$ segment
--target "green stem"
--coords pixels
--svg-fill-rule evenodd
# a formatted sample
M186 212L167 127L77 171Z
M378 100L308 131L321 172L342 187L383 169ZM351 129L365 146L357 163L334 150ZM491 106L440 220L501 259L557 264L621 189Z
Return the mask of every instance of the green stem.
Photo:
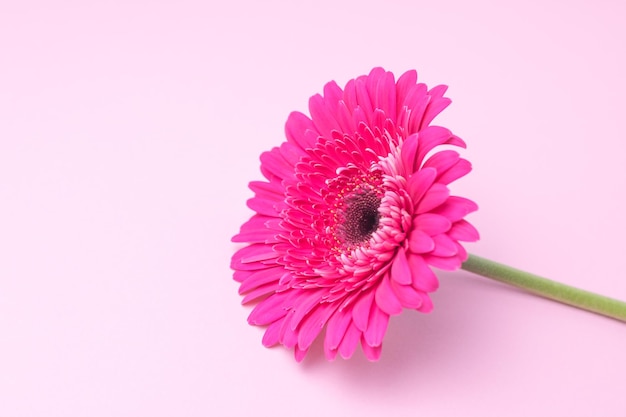
M579 289L532 274L471 254L461 268L467 271L521 288L531 293L585 310L626 322L626 303L621 301Z

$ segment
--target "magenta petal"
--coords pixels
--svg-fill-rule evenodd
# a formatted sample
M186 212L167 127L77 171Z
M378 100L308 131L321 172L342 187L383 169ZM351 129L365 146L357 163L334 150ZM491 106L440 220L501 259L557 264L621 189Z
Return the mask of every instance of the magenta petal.
M407 189L414 203L418 203L423 197L433 184L437 174L436 170L433 168L429 168L418 171L410 176L407 182Z
M243 294L253 289L266 284L271 283L278 283L281 277L284 273L284 268L280 267L273 267L269 268L255 271L248 276L241 284L239 290L240 294Z
M262 344L266 347L270 347L276 345L279 341L279 332L283 321L278 320L270 324L266 330L262 339Z
M301 292L299 297L295 299L293 308L294 314L289 327L293 330L297 328L303 318L312 311L313 308L319 304L321 299L323 295L321 291L307 291L305 292Z
M355 303L352 309L352 317L356 326L359 330L364 331L367 327L372 303L374 300L374 291L372 290L362 294L359 298Z
M424 313L428 313L432 311L433 309L433 304L431 299L429 295L424 293L422 295L422 305L417 309L421 312Z
M390 315L396 315L402 313L402 305L391 288L389 274L386 274L383 278L379 284L375 294L375 303L381 310Z
M427 254L423 256L425 260L428 264L440 269L452 271L459 269L461 267L462 261L459 257L455 256L445 257L434 256Z
M275 231L266 229L261 229L253 231L243 232L236 235L231 238L231 242L238 242L261 243L275 243L279 241L276 238Z
M426 253L431 251L435 248L435 244L432 238L427 234L421 230L415 229L411 233L409 240L409 248L412 253Z
M377 108L382 109L387 117L396 117L396 92L394 76L391 72L385 72L378 81L376 88L376 96L375 100Z
M417 206L416 213L421 214L429 211L441 205L448 199L449 195L449 189L444 184L434 183L426 193Z
M413 223L415 228L422 231L427 234L431 236L447 232L451 228L452 224L449 219L444 216L439 215L431 213L425 213L415 217Z
M398 113L404 104L404 102L409 91L414 88L417 81L417 71L413 70L409 70L402 74L397 81L396 85L397 87L397 107Z
M272 294L277 291L280 287L280 285L276 283L270 283L268 284L262 285L246 292L244 297L241 302L242 304L246 304L254 301L260 298L263 298Z
M335 360L338 353L338 350L336 349L332 349L328 348L326 344L324 346L324 350L325 356L328 361L333 361Z
M233 256L231 260L231 268L237 270L249 270L264 269L268 267L267 265L261 262L272 260L278 257L278 254L273 250L272 246L263 244L253 244L246 247L239 249Z
M281 213L276 209L277 205L274 201L262 198L254 197L246 201L247 205L251 210L255 211L260 214L267 216L277 217Z
M364 354L367 359L371 361L378 361L380 358L382 350L382 344L377 346L369 346L365 340L366 339L362 337L362 339L361 343Z
M426 160L423 165L423 168L431 167L436 169L439 174L446 171L455 165L459 161L460 157L459 153L453 150L443 150L435 153Z
M429 254L435 256L448 257L456 255L458 251L457 248L456 243L445 234L441 234L433 237L435 244L435 249Z
M265 325L273 322L285 316L287 312L286 302L287 298L284 293L276 293L262 301L253 309L248 318L248 322L251 324L260 325Z
M340 129L339 125L334 117L326 106L323 98L319 95L315 95L310 98L309 103L309 108L313 122L317 129L321 134L323 136L329 138L333 130L338 130Z
M346 332L352 321L352 312L348 309L342 310L337 310L330 318L327 323L326 330L326 334L324 342L325 347L329 350L336 350L341 342Z
M391 286L394 292L404 308L417 309L422 305L422 298L419 292L410 285L403 285L391 280Z
M299 112L292 112L288 117L285 127L285 133L288 140L297 145L303 150L314 146L314 143L309 140L304 134L306 131L315 129L312 121L305 115Z
M472 166L470 162L464 159L460 159L455 165L448 170L443 173L438 177L437 181L443 184L448 184L464 176L470 172L472 168Z
M343 359L349 359L353 354L359 342L362 332L356 328L356 326L352 323L348 328L345 333L343 338L338 348L339 353Z
M308 349L312 343L319 334L330 316L338 306L331 304L321 304L303 321L298 333L298 346L302 349Z
M452 222L458 221L470 213L476 211L479 207L472 201L463 197L451 196L444 203L433 210L434 213L447 217Z
M446 144L453 139L453 135L450 130L439 126L428 126L419 132L418 164L421 165L427 154L436 147L440 145Z
M294 348L294 355L295 359L297 362L301 362L304 358L306 354L308 351L308 349L302 349L298 346L296 345Z
M465 220L459 220L453 224L451 230L447 233L452 239L469 242L473 242L479 240L479 234L475 227Z
M294 169L283 156L278 148L274 148L272 151L264 152L260 157L262 169L271 174L269 180L272 181L276 178L281 180L293 178L294 174Z
M238 259L239 262L243 264L249 263L253 263L271 259L276 258L278 254L274 251L272 247L267 245L261 244L253 244L241 249L234 255L233 259Z
M343 96L343 90L339 87L335 81L330 81L324 85L324 93L323 95L325 104L328 106L329 110L332 114L338 114L338 103L342 100Z
M411 271L408 264L404 248L400 247L397 251L392 264L391 271L391 278L397 282L401 284L409 284L412 282Z
M381 310L374 304L372 307L368 328L363 334L365 338L366 342L369 346L380 346L386 332L389 320L389 315Z
M279 342L288 348L292 348L296 346L298 338L298 333L291 329L290 323L293 317L294 312L293 310L289 310L284 318L283 318L280 330L279 331Z
M418 255L409 255L407 259L413 272L413 287L419 290L427 292L432 292L438 289L439 282L435 274L428 265L422 256Z
M411 172L415 171L415 168L418 145L418 134L413 134L406 139L402 145L401 152L402 163L403 163L407 170ZM421 187L428 188L430 184ZM416 181L421 177L418 177L413 180ZM436 175L433 175L433 181ZM414 187L417 185L415 183Z
M451 101L449 98L441 97L443 98L432 100L427 107L422 122L422 127L429 125L436 116L447 107L450 105Z

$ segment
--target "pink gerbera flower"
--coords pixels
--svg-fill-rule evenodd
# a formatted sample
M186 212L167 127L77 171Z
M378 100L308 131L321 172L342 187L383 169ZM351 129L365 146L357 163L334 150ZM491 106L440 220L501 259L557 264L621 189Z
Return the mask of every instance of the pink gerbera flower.
M245 303L260 300L249 316L249 324L268 326L262 341L266 347L280 343L294 350L297 361L302 359L318 335L325 329L324 348L327 359L351 357L359 342L369 360L378 360L390 316L400 314L404 307L428 313L433 307L429 294L437 289L438 281L430 266L452 271L459 268L468 255L458 241L476 241L479 233L463 217L477 209L476 203L461 197L451 196L447 185L472 170L470 163L453 150L436 150L439 145L465 146L464 142L444 127L430 126L432 119L451 102L443 96L446 86L438 86L428 90L425 84L417 83L416 71L405 72L396 82L392 73L376 67L369 74L349 81L343 90L334 82L326 84L323 95L312 96L309 103L310 117L297 112L290 114L286 124L287 141L261 156L261 171L267 180L249 183L255 195L247 204L255 213L232 241L249 243L233 255L231 266Z

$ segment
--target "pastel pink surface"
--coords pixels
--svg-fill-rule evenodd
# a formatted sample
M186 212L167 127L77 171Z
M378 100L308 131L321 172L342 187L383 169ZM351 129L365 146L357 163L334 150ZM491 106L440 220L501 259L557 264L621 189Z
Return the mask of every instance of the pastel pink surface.
M626 300L626 284L622 270L626 177L623 117L626 82L624 7L616 2L524 2L512 7L495 1L463 2L290 2L135 2L103 5L74 2L17 2L0 6L0 312L0 416L35 416L378 415L480 416L489 415L619 415L624 412L623 377L626 372L626 325L553 303L462 272L437 272L441 282L430 315L408 311L391 319L379 363L369 363L359 350L351 360L325 361L322 344L316 341L300 365L289 351L262 347L263 332L246 324L250 308L242 307L228 262L237 246L228 241L252 212L244 204L251 195L246 182L260 179L258 155L284 140L283 124L291 110L307 111L307 99L333 78L340 84L379 65L398 74L414 67L427 85L446 84L453 103L434 121L452 130L469 144L462 156L472 161L474 172L452 186L453 194L470 196L481 208L468 219L479 229L482 241L467 246L468 251L577 286Z

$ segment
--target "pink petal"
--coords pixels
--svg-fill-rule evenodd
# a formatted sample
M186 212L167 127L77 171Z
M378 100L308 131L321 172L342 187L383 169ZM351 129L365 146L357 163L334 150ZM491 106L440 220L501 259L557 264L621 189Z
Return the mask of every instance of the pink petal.
M435 244L433 240L429 235L422 231L415 228L411 233L409 240L409 248L412 253L426 253L431 251L435 248Z
M324 93L323 95L325 104L326 104L332 114L337 115L339 102L343 100L343 92L341 88L337 84L335 81L330 81L324 85Z
M364 354L368 360L373 361L378 361L380 358L382 350L382 344L374 347L368 345L363 337L362 338L361 343Z
M429 254L424 255L424 259L428 264L443 270L447 270L452 271L459 269L462 263L461 259L457 256L445 257L433 256Z
M365 331L367 327L372 303L374 300L374 292L375 291L371 290L367 292L360 295L358 299L355 303L352 309L352 316L354 323L359 330Z
M448 98L443 97L441 98L431 99L427 107L420 127L422 128L429 125L437 115L447 107L452 101Z
M268 267L261 261L267 261L278 257L278 253L276 253L270 245L260 244L259 243L250 245L238 250L233 256L231 260L231 269L238 270L247 270L264 269Z
M457 248L456 243L445 234L441 234L433 237L435 244L435 248L429 255L435 256L448 257L456 255L458 252Z
M375 303L381 310L390 315L396 315L402 313L402 305L394 293L391 288L389 274L385 274L378 286L375 293Z
M360 78L357 78L355 84L356 92L357 96L358 108L361 110L364 117L363 121L369 124L372 120L373 108L370 96L366 86L366 81Z
M273 283L277 284L280 279L285 272L284 267L278 266L255 271L246 278L242 283L239 288L239 293L243 294L258 287L266 284Z
M269 326L266 330L262 339L262 344L266 347L270 347L276 345L279 341L279 333L282 322L281 320L277 320L269 325Z
M391 280L391 286L394 292L400 301L403 307L413 309L419 308L422 304L422 298L419 292L409 285L403 285Z
M381 345L388 326L389 319L389 315L380 309L374 303L370 316L368 329L363 334L367 344L370 346L379 346Z
M281 183L273 182L257 181L253 181L248 184L249 187L258 197L263 198L271 199L276 201L280 201L284 199L284 188Z
M343 359L349 359L353 354L357 346L361 336L362 332L356 328L357 327L352 322L346 331L344 336L338 348L339 353Z
M231 238L232 242L266 243L273 243L277 242L276 236L281 232L276 229L277 222L267 221L263 219L271 219L271 217L256 214L247 222L242 226L240 232ZM279 218L272 218L277 220Z
M479 240L479 234L475 227L465 220L459 220L453 224L448 234L452 239L469 242L473 242Z
M348 328L352 322L352 312L349 308L344 310L337 310L330 318L327 323L324 344L328 350L336 350L341 342Z
M294 301L294 315L291 321L290 326L292 330L295 330L298 326L303 318L312 311L315 306L319 305L321 299L325 292L319 291L302 291L300 296Z
M333 115L328 109L322 96L318 94L311 97L309 101L309 110L314 124L321 135L327 138L331 138L331 131L340 129L339 125Z
M341 127L342 131L345 132L351 133L356 131L356 126L353 119L352 114L344 100L338 102L338 108L337 121Z
M434 183L426 193L417 206L416 213L419 214L424 213L430 211L444 203L448 199L449 195L449 189L444 184Z
M436 170L432 168L426 168L415 173L409 176L407 183L407 190L411 198L414 203L418 203L432 186L437 174Z
M283 318L281 327L279 331L279 342L288 348L292 348L297 345L298 333L291 329L290 323L293 317L294 311L290 309L285 317Z
M336 358L338 351L337 349L332 349L328 348L326 344L324 346L324 350L325 356L328 361L334 361Z
M431 299L429 295L424 293L422 295L422 303L421 307L418 308L418 312L419 311L423 313L428 313L432 311L433 309L433 304Z
M378 81L376 88L375 99L376 107L383 110L386 116L392 118L395 122L396 114L396 90L394 77L391 72L385 72Z
M323 328L330 315L336 310L337 306L333 304L322 304L317 307L307 318L305 318L298 332L298 347L301 349L308 349L319 334Z
M248 246L237 251L232 259L243 264L257 262L274 258L276 258L278 255L273 249L270 245L260 244L253 244Z
M263 243L268 244L279 242L276 238L276 233L274 230L262 229L239 233L231 238L231 242L240 242L259 243Z
M288 117L285 127L285 132L287 139L304 150L314 146L314 142L310 141L305 135L306 130L314 130L315 128L311 120L305 114L298 112L292 112Z
M400 111L402 106L404 105L404 101L407 95L411 88L415 88L415 85L417 81L417 72L414 70L409 70L402 74L399 78L396 84L397 96L397 108L398 112Z
M400 154L402 162L406 170L411 173L417 170L415 166L418 146L418 133L410 135L403 143ZM418 180L420 178L416 178L414 181Z
M449 219L444 216L439 215L430 213L425 213L415 217L413 222L413 226L417 229L431 236L447 232L451 228L452 224Z
M412 282L411 273L407 260L404 248L400 247L397 251L392 264L391 269L391 278L397 282L401 284L409 284Z
M435 274L428 265L422 256L410 254L407 259L413 272L413 281L412 283L413 287L419 290L427 292L432 292L438 289L439 282Z
M263 298L276 292L280 289L280 285L275 283L270 283L272 284L267 284L256 288L246 293L245 297L242 299L241 304L244 305L254 301L260 298Z
M448 184L462 177L470 172L472 168L472 166L470 162L464 159L460 159L455 165L446 171L441 174L437 179L437 181L443 184Z
M266 178L271 181L289 179L294 178L294 167L288 163L280 152L278 148L275 148L270 151L262 153L260 158L261 162L261 169L264 174L266 174Z
M353 79L349 80L344 89L343 96L343 101L345 102L347 109L352 110L356 109L358 106L356 90L356 81Z
M287 314L288 308L286 305L288 300L284 293L275 293L270 296L255 306L248 318L248 322L253 325L267 325L283 317Z
M256 197L247 200L247 205L251 210L255 211L260 214L267 216L277 217L280 213L276 207L276 201L268 199Z
M296 361L296 362L300 363L304 358L305 356L308 351L308 349L302 349L300 348L296 345L294 348L294 357Z
M452 223L460 220L468 214L477 210L478 206L472 201L463 197L451 196L443 204L432 210L432 212L447 217Z
M411 133L419 132L421 129L424 113L430 99L430 98L427 94L427 87L423 84L419 83L409 92L404 102L410 112L410 116L408 122L408 128Z
M439 175L449 169L457 163L460 158L459 153L453 150L443 150L434 154L425 161L423 168L431 167L436 169Z
M235 270L233 274L233 279L238 282L242 282L248 278L251 275L257 271L251 270L253 271L241 270Z

